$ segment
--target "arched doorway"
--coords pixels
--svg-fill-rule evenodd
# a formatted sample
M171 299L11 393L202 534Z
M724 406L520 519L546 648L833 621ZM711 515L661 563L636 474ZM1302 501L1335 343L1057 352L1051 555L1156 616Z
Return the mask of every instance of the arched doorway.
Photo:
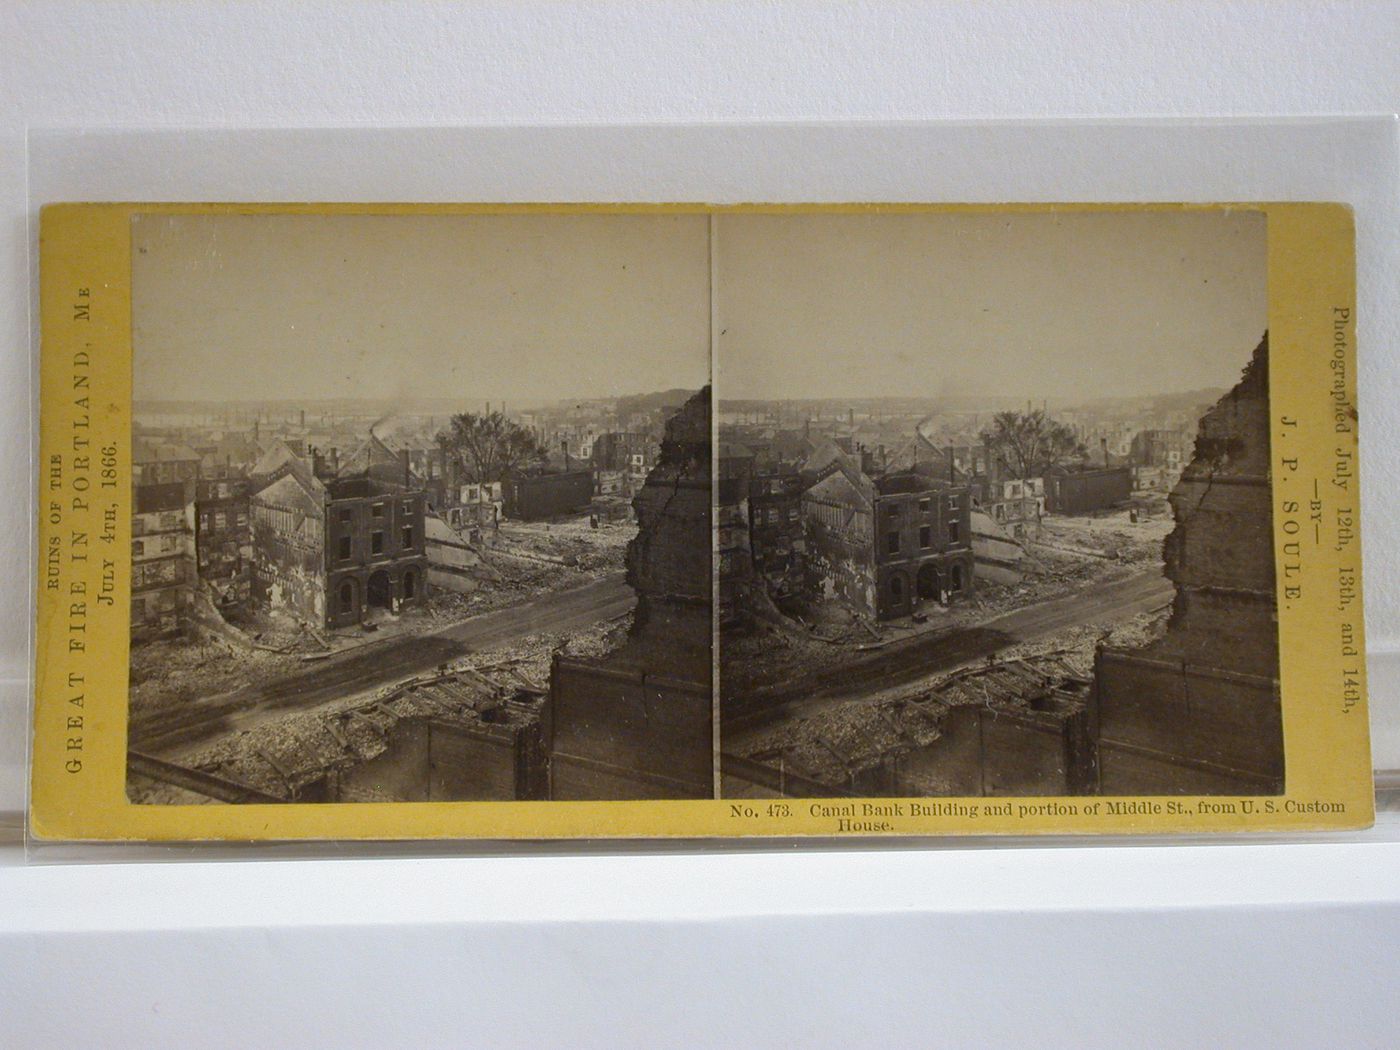
M367 605L372 608L392 609L393 590L391 581L387 572L383 570L378 570L369 577L367 584Z
M954 593L961 592L964 587L964 575L962 566L956 564L952 566L950 574L950 591Z
M917 593L920 601L939 601L942 596L942 578L937 566L932 563L924 564L919 570L917 577Z
M402 596L404 601L408 601L414 599L417 595L417 573L412 569L406 569L403 574L402 581Z
M338 604L336 612L342 618L353 618L358 616L358 597L356 591L356 583L354 579L347 578L343 580L338 589Z

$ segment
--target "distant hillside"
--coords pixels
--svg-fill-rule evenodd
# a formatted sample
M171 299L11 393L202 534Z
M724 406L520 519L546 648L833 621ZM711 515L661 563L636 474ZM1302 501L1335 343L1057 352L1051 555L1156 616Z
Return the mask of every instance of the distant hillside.
M1218 401L1227 391L1223 388L1201 388L1187 391L1166 393L1151 396L1095 398L1080 402L1068 407L1103 411L1117 409L1139 408L1149 404L1152 410L1159 413L1166 413L1188 411L1211 405Z
M1226 392L1225 388L1203 388L1194 390L1128 397L1101 397L1072 401L1052 398L1046 403L1040 399L1011 396L947 395L929 398L909 397L868 397L770 400L725 398L720 400L719 409L731 412L761 412L780 405L790 410L804 410L818 416L840 415L852 409L859 415L870 413L895 415L945 413L950 414L1021 410L1046 406L1051 415L1060 410L1085 409L1107 412L1120 409L1149 410L1160 412L1182 411L1214 403Z
M674 388L665 391L619 397L616 403L617 414L624 416L633 413L648 413L664 407L682 405L697 393L697 389Z

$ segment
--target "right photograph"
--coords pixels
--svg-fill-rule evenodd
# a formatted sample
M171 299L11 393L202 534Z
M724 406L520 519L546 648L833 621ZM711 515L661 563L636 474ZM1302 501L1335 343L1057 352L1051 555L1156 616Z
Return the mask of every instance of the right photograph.
M1270 448L1266 225L1264 213L1241 208L1156 206L1092 209L1028 208L736 211L714 217L712 246L717 431L716 540L721 795L730 798L1257 795L1283 792L1284 776Z

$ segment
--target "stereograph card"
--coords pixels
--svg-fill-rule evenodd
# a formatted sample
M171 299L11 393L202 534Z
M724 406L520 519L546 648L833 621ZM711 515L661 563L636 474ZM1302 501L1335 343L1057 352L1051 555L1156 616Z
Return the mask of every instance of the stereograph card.
M31 831L43 840L497 839L1293 831L1366 827L1373 819L1361 601L1353 233L1350 209L1334 203L971 205L287 205L49 203L40 215L41 433Z

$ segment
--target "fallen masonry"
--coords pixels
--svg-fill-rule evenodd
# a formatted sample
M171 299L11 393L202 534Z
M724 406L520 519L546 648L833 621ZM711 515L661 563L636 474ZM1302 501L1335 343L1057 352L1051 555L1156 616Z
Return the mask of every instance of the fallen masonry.
M1094 669L1093 715L1100 746L1102 793L1113 795L1192 794L1253 794L1283 791L1284 768L1271 499L1268 337L1265 333L1239 383L1201 418L1192 459L1169 497L1176 525L1164 544L1165 574L1176 586L1168 629L1160 639L1142 647L1103 646Z
M626 552L627 582L638 594L632 627L625 642L600 657L555 656L543 719L552 799L671 799L712 797L711 509L710 392L708 387L693 396L667 423L659 458L633 502L639 527Z
M1162 636L1166 613L1158 609L1110 626L1087 624L1063 630L1051 638L1004 648L994 659L932 677L915 686L904 686L832 705L806 717L789 718L745 739L736 752L722 755L724 797L783 795L789 797L850 796L1028 796L1096 794L1098 773L1089 692L1097 648L1108 639L1121 646L1144 645Z
M1091 649L1083 647L968 667L945 676L921 691L879 699L850 701L768 732L746 746L738 762L724 761L726 796L753 793L754 787L785 795L975 796L1084 794L1091 790L1094 773L1093 749L1087 733L1086 700L1092 663Z
M136 778L220 801L334 802L339 801L428 801L543 797L545 771L539 736L539 711L543 687L509 667L478 668L466 665L416 678L382 690L367 701L329 711L287 716L235 735L203 750L189 766L136 754L130 766Z

